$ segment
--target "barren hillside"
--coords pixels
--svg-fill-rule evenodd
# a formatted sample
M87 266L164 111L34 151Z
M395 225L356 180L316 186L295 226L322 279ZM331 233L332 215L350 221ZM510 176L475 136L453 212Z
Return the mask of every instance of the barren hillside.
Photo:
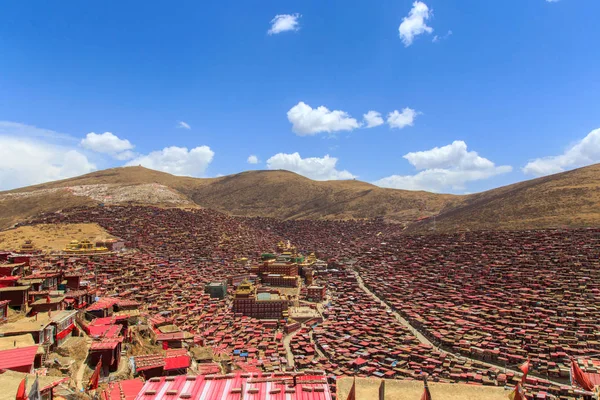
M467 196L461 206L441 212L435 219L435 226L436 231L445 232L458 230L505 229L530 229L556 227L584 227L600 225L600 163L591 166L527 181ZM434 222L431 217L428 221L415 224L408 230L411 232L432 231Z
M250 171L219 178L200 178L180 177L140 167L127 167L100 171L70 179L42 184L0 193L0 228L5 228L21 220L46 211L54 211L78 205L113 204L146 204L181 207L204 207L239 216L266 216L284 219L317 218L327 219L370 218L383 217L390 221L408 223L420 217L434 214L461 201L460 196L431 194L433 193L385 189L359 181L314 181L288 171Z
M18 250L25 240L32 240L34 246L38 249L45 251L61 251L71 240L80 240L87 239L93 242L109 239L113 237L97 224L90 223L86 224L64 224L25 226L0 232L0 249L7 250Z
M118 168L100 171L74 178L0 193L0 229L8 227L19 221L44 212L51 212L75 206L85 206L101 204L134 204L173 207L204 207L239 216L263 216L284 219L346 219L383 218L388 221L409 224L408 232L429 232L434 228L434 218L419 222L414 222L421 217L437 215L435 225L437 231L493 229L522 229L567 226L591 226L600 224L600 164L532 180L472 195L462 196L403 190L385 189L360 181L314 181L288 171L251 171L218 178L201 178L181 177L140 167Z

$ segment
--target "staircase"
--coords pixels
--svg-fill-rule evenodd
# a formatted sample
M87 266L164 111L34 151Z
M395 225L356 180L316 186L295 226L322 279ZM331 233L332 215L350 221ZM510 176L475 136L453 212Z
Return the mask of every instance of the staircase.
M42 344L44 351L41 357L41 366L44 367L49 353L51 344L49 343L44 343Z

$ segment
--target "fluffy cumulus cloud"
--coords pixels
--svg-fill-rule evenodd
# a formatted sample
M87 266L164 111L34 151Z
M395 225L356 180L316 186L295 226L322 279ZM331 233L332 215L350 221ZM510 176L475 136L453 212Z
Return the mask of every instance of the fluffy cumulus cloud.
M278 34L282 32L289 31L299 31L299 19L301 15L297 13L295 14L286 14L276 15L271 21L271 27L267 32L269 35Z
M383 118L381 117L381 113L374 111L368 111L367 113L363 115L364 123L366 128L370 128L379 126L383 124L384 122Z
M402 156L420 172L414 175L394 175L379 180L374 183L380 186L392 188L414 190L424 190L436 192L449 191L447 190L458 191L464 190L467 183L486 179L512 171L512 166L497 166L491 161L478 155L476 151L467 151L467 144L463 141L455 141L451 144L446 146L434 148L426 151L412 152Z
M290 154L278 153L267 160L267 168L272 170L281 169L291 171L299 174L314 180L329 180L352 179L357 177L346 170L338 170L336 167L338 159L327 155L321 158L316 157L302 158L298 152Z
M89 161L85 155L68 146L58 145L33 137L7 135L1 134L0 139L0 149L2 149L2 157L0 157L0 189L4 190L73 177L91 172L96 169L95 165ZM28 126L20 124L19 130L26 131ZM32 126L32 130L38 129ZM53 131L45 131L49 134Z
M134 154L131 150L135 147L128 141L130 140L122 139L110 132L106 132L99 134L92 132L87 134L85 138L81 140L80 145L84 148L88 150L103 154L108 154L120 160L124 160L133 158Z
M165 172L175 175L200 177L204 174L208 166L212 161L215 153L207 146L202 146L196 147L190 150L184 147L171 146L158 151L153 151L146 155L141 155L130 161L125 165L130 166L141 165L148 168Z
M410 11L408 16L403 18L403 20L399 27L399 34L401 39L406 47L410 46L413 42L416 36L426 33L432 33L434 29L427 25L427 20L431 19L432 13L426 4L420 1L415 1L411 10Z
M539 158L529 162L522 170L525 174L537 176L543 176L564 171L568 169L576 168L600 162L600 128L592 131L585 137L567 150L561 155Z
M247 160L248 163L251 164L258 164L259 162L258 157L255 155L250 155Z
M191 129L191 126L187 123L183 121L178 121L177 127L189 130Z
M353 118L347 113L343 111L337 110L330 111L327 107L321 106L314 109L303 102L300 102L287 112L288 121L292 124L292 131L301 136L312 135L324 132L330 133L340 131L349 131L361 127L357 120Z
M406 107L400 112L396 110L388 114L387 121L388 125L393 128L401 129L407 126L413 126L415 118L419 113L413 109Z

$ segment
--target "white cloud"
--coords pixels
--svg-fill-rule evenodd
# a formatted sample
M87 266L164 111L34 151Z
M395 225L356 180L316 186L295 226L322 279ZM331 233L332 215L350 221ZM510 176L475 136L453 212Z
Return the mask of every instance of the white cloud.
M410 46L412 44L415 37L424 33L432 33L434 29L426 25L426 21L433 15L426 4L420 1L414 1L413 7L410 11L408 16L403 18L403 20L399 27L399 31L400 37L406 47Z
M363 115L364 121L366 125L366 128L370 128L379 126L383 124L384 122L383 118L381 117L381 113L374 111L368 111L367 113Z
M432 40L432 42L436 43L442 40L446 40L447 39L453 34L452 30L449 30L445 35L441 36L435 35Z
M401 129L407 126L413 126L414 120L419 113L413 109L407 107L402 110L401 113L396 110L388 114L387 122L391 128L396 128Z
M136 157L137 155L135 152L127 150L128 151L126 151L113 155L114 158L122 161L129 160Z
M191 129L191 126L185 122L183 121L179 121L177 125L178 128L183 128L189 130Z
M323 106L314 109L303 102L300 102L287 112L287 116L290 123L292 123L292 130L297 134L301 136L312 135L323 132L351 131L361 126L357 120L351 117L348 113L338 110L331 111Z
M247 160L248 163L251 164L258 164L259 162L258 157L255 155L250 155Z
M4 190L68 178L88 173L96 169L95 165L89 162L86 156L71 148L52 144L42 140L23 137L0 135L0 146L3 155L0 159L0 189Z
M290 154L278 153L267 160L267 168L272 170L281 169L291 171L299 174L314 180L329 180L352 179L357 177L346 170L336 170L337 158L326 155L321 158L316 157L306 158L302 158L298 152Z
M454 141L452 144L426 151L406 153L403 157L420 172L414 175L393 175L379 180L373 183L380 186L392 188L412 190L424 190L436 192L451 190L463 190L468 182L483 180L501 174L512 172L512 166L497 166L491 161L478 155L476 151L468 151L465 141Z
M271 21L271 28L266 32L270 35L276 34L287 31L299 31L299 21L298 21L301 15L297 13L295 14L286 14L276 15Z
M142 155L128 162L127 166L141 165L145 167L169 173L174 175L193 176L202 176L213 159L215 153L207 146L202 146L196 147L190 150L184 147L171 146L158 151L154 151L146 155Z
M46 129L40 128L30 125L8 121L0 121L0 135L4 135L22 138L28 137L29 138L41 138L52 141L72 142L76 142L78 139L66 134L61 133Z
M561 0L546 0L546 2L553 3L555 3Z
M452 144L441 147L436 147L427 151L411 152L403 156L412 165L418 170L430 169L447 168L455 167L461 170L479 170L493 168L494 163L480 156L474 151L467 151L467 144L463 141L454 141Z
M106 132L99 134L92 132L87 134L85 138L81 140L80 145L84 148L98 153L110 155L120 160L124 160L133 157L134 155L130 150L134 148L134 147L128 140L119 138L111 132Z
M592 131L585 137L567 150L561 155L535 159L527 164L522 170L526 174L537 176L543 176L564 171L568 169L576 168L600 162L600 128Z

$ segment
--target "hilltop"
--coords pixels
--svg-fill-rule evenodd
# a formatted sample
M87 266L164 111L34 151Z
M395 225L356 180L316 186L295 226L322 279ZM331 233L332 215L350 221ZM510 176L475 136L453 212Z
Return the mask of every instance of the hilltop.
M578 227L600 225L600 164L531 180L475 194L463 196L381 188L371 184L355 180L337 181L314 181L289 171L249 171L218 178L202 178L182 177L141 167L126 167L103 170L77 177L13 190L0 193L0 229L8 227L22 220L44 212L53 212L76 206L130 204L193 208L199 207L212 209L236 216L259 216L283 219L356 219L379 218L408 225L408 232L431 232L434 226L437 233L458 230L505 229L524 229L569 226ZM437 216L420 222L416 222L419 218Z

